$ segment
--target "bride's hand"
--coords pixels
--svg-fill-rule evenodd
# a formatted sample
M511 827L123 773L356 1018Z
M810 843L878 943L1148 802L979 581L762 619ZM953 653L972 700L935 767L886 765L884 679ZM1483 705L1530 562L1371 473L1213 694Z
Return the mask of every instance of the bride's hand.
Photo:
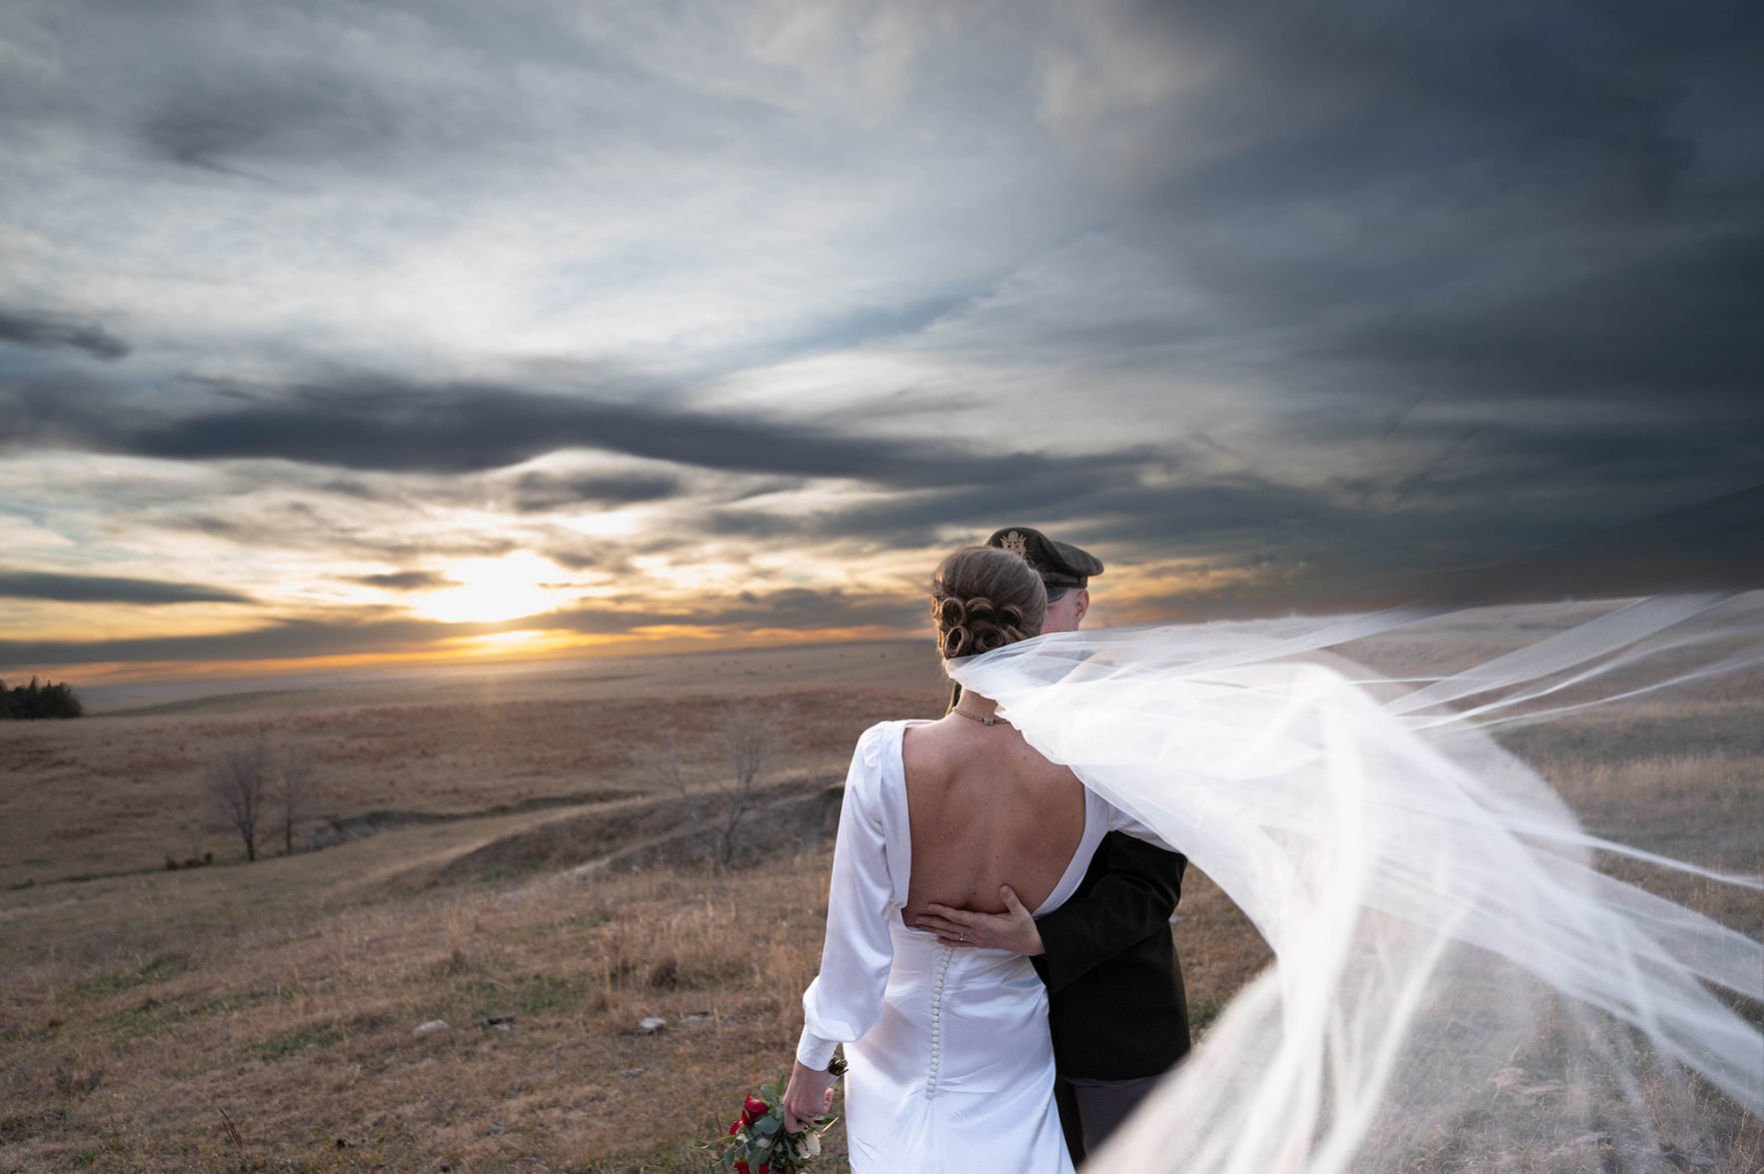
M831 1108L834 1095L832 1086L834 1079L830 1071L811 1069L796 1061L783 1098L785 1113L785 1128L787 1132L797 1132Z
M1002 886L999 894L1008 911L1001 914L982 913L931 903L926 906L928 913L917 918L916 927L935 932L943 945L1001 949L1028 956L1044 954L1044 946L1034 919L1009 886Z

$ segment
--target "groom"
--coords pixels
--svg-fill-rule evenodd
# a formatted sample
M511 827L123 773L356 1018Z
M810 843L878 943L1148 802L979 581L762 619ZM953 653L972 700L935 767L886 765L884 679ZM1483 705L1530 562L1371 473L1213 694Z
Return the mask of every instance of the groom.
M1061 908L1036 921L1008 887L1001 891L1008 912L989 914L934 905L920 923L950 945L1007 949L1029 956L1048 990L1050 1024L1057 1072L1055 1096L1074 1165L1096 1150L1190 1046L1186 996L1168 925L1178 900L1187 859L1119 833L1110 833L1098 848L1078 889ZM1088 578L1103 572L1103 564L1087 552L1026 527L1011 527L994 532L986 544L1020 553L1041 574L1049 598L1043 632L1076 631L1089 609Z

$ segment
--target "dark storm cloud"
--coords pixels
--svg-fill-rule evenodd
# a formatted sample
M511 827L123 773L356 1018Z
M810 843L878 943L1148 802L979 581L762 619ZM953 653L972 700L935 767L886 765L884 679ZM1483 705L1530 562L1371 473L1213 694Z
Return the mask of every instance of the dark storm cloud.
M139 127L140 140L151 153L178 164L238 174L237 159L328 163L353 157L368 158L396 141L397 129L393 113L357 79L322 74L291 82L265 83L261 80L239 79L231 84L185 89L168 98Z
M521 475L513 484L513 506L518 513L542 512L579 504L610 506L627 505L669 498L681 494L683 486L679 478L662 474L609 474L569 476L535 472Z
M113 360L126 356L130 349L125 341L107 332L99 325L73 321L62 316L11 310L0 308L0 342L42 349L72 349L100 359Z
M1451 603L1471 603L1548 600L1576 594L1620 595L1695 590L1743 590L1764 588L1764 484L1738 492L1589 534L1499 563L1428 571L1410 577L1406 585L1414 598Z
M763 130L777 118L771 105L648 69L620 46L592 43L569 13L548 14L536 9L360 13L319 4L283 30L289 42L268 50L228 31L226 14L193 12L188 20L143 21L133 26L146 45L123 50L125 62L137 53L175 57L192 66L179 78L142 86L144 111L127 129L148 157L180 166L253 179L302 184L318 173L403 177L417 184L480 182L487 156L527 169L534 153L570 157L624 142L702 152L730 136ZM553 74L569 75L577 84L563 88L551 83ZM325 26L335 22L350 25L346 38Z
M1229 476L1180 484L1143 483L1131 477L1105 477L1083 468L1038 479L1029 485L966 486L938 492L910 493L804 516L729 509L713 511L705 527L712 532L828 540L850 540L883 547L914 548L934 545L952 531L969 530L976 542L1003 524L1081 528L1084 543L1116 543L1145 557L1154 551L1185 554L1216 547L1220 540L1243 536L1270 536L1303 528L1314 533L1355 524L1361 519L1316 492L1249 475Z
M156 605L198 602L249 603L249 597L229 590L207 586L138 579L29 572L0 572L0 597L43 600L68 603L120 603Z
M290 390L273 400L237 404L226 399L167 421L131 423L112 413L68 410L61 402L43 397L23 403L27 431L53 434L76 446L170 460L276 459L361 470L410 473L465 473L501 468L566 448L585 448L721 471L855 479L913 488L993 481L1032 484L1044 477L1082 472L1101 476L1150 458L1149 450L1094 456L1055 456L1032 453L989 454L946 443L898 440L823 430L764 417L696 412L658 403L640 404L546 395L489 384L431 386L366 380L352 384ZM627 482L625 492L659 489Z
M1709 470L1731 461L1736 471L1744 470L1748 454L1754 468L1764 468L1764 435L1748 440L1741 421L1712 419L1705 426L1668 429L1647 421L1614 426L1592 411L1569 427L1522 429L1496 424L1433 430L1438 438L1435 455L1389 487L1397 499L1429 497L1437 508L1456 503L1500 512L1503 500L1535 490L1554 494L1566 508L1579 494L1594 493L1610 499L1630 497L1659 506L1661 492L1692 491Z
M397 591L411 591L443 588L457 585L455 581L440 573L428 571L406 571L346 577L348 581L368 586Z
M552 546L540 551L547 559L566 569L578 571L591 569L600 571L625 573L631 571L628 563L614 551L600 546L584 546L578 544L566 546Z
M487 625L449 626L421 620L377 620L329 622L310 620L286 620L247 631L202 635L153 637L108 641L0 641L0 665L17 666L156 661L243 661L261 659L300 659L361 653L391 653L420 647L447 636L479 634L496 629Z
M1752 230L1668 248L1667 255L1636 260L1625 267L1538 272L1530 283L1505 290L1493 304L1420 304L1399 315L1346 330L1326 347L1333 357L1373 356L1412 379L1459 400L1499 401L1544 396L1616 401L1657 398L1664 387L1704 402L1726 402L1756 424L1760 420L1759 389L1764 386L1764 350L1752 325L1764 311L1764 224Z
M1298 534L1321 536L1368 521L1363 515L1345 510L1326 495L1251 475L1237 475L1187 484L1127 486L1100 492L1092 507L1103 516L1098 523L1085 529L1095 542L1111 542L1142 550L1188 555L1229 548L1244 541L1291 543Z
M1755 435L1764 425L1764 335L1751 327L1764 308L1764 123L1740 112L1764 108L1764 23L1753 4L1713 4L1688 12L1648 5L1397 7L1363 2L1308 9L1278 4L1142 4L1123 9L1124 34L1168 48L1171 60L1201 58L1228 63L1166 104L1133 113L1137 192L1120 230L1204 295L1204 320L1212 334L1243 340L1224 362L1273 369L1294 389L1323 385L1405 396L1422 386L1470 407L1538 397L1656 400L1665 392L1743 417Z

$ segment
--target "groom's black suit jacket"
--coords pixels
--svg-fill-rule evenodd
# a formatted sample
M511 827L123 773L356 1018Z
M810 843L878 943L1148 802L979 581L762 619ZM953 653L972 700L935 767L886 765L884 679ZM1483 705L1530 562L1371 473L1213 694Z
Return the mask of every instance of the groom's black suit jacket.
M1185 993L1168 921L1179 899L1187 859L1120 833L1110 833L1099 847L1075 894L1059 909L1036 921L1046 951L1032 960L1049 992L1049 1017L1057 1069L1061 1077L1118 1080L1160 1075L1184 1056L1191 1046Z

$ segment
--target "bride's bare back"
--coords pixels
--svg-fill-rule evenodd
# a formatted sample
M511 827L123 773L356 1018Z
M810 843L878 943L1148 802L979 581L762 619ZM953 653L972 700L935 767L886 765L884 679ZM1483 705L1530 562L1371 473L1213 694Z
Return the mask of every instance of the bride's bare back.
M912 843L909 894L904 918L911 925L931 902L979 911L1004 912L998 889L1008 883L1028 909L1036 909L1059 883L1084 833L1085 803L1082 786L1071 772L1034 752L1014 728L1002 722L989 727L953 713L936 723L906 728L902 749Z

